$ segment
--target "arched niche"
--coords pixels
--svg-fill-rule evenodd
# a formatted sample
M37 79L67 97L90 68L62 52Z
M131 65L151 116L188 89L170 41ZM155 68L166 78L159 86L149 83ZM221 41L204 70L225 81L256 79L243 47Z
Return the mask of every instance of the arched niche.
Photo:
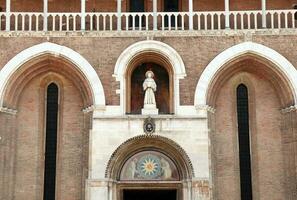
M149 70L153 71L154 75L154 79L157 85L157 90L155 93L156 103L159 110L159 114L169 114L174 113L174 95L173 73L172 68L169 63L160 56L153 53L146 53L137 57L131 62L126 75L126 89L127 93L126 100L126 113L137 114L141 114L141 110L143 107L144 93L142 85L145 79L145 73Z
M139 65L143 63L154 63L159 65L166 69L169 75L170 92L169 113L174 113L180 105L179 84L179 80L184 78L186 74L185 66L182 59L177 51L167 44L157 41L149 40L141 41L131 45L122 52L117 61L115 67L113 76L120 82L120 101L122 113L126 113L130 111L130 101L129 101L131 94L129 85L131 77L132 71Z

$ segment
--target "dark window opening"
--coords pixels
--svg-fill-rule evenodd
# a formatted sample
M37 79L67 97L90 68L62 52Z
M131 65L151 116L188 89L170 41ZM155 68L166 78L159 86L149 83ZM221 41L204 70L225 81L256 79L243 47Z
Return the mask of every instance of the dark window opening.
M141 114L141 109L143 108L144 104L144 98L143 83L145 79L145 73L149 70L153 71L154 75L154 79L156 83L157 87L157 91L155 92L155 96L157 107L159 110L159 114L170 114L170 92L169 75L166 69L163 67L157 64L153 63L143 63L134 69L131 76L131 103L130 101L131 109L131 114Z
M297 20L297 11L294 13L294 19ZM294 4L293 9L297 10L297 6L296 4L295 6Z
M164 0L164 12L178 12L179 10L179 0ZM175 16L170 16L172 17L167 16L166 15L164 19L165 21L165 27L172 26L170 27L174 27L175 25L176 20ZM178 26L180 26L180 16L178 16L177 19ZM170 25L169 22L169 17L170 19Z
M130 189L132 190L124 190L123 193L123 200L176 200L177 198L177 191L175 190L134 190Z
M137 13L145 12L145 4L144 0L130 0L130 12L139 12ZM135 26L135 27L139 27L140 19L141 17L141 27L144 27L145 25L145 16L139 17L140 16L135 16L133 20L133 18L131 15L129 18L129 27L133 27L133 21Z
M47 94L46 117L46 131L45 154L45 159L44 182L44 200L55 200L56 172L56 161L57 143L57 139L58 117L58 88L56 84L52 83L48 86L47 90Z
M240 171L241 196L241 200L252 200L252 189L251 166L250 146L249 125L249 115L248 94L248 90L246 86L242 84L238 86L237 91L237 107L238 129L239 149Z

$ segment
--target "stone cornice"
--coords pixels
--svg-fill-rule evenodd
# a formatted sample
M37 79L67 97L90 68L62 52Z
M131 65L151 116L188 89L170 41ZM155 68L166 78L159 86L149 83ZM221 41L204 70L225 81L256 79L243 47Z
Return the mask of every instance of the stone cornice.
M292 105L294 106L290 106L286 108L282 109L281 110L281 111L283 114L297 111L297 105Z
M16 115L18 111L14 109L12 109L5 107L0 107L0 112L7 113L7 114Z

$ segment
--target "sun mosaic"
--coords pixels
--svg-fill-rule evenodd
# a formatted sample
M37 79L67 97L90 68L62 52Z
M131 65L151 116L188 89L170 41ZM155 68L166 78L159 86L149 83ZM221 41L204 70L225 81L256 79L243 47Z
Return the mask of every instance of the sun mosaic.
M141 177L146 178L147 178L151 179L156 178L160 176L162 171L161 170L161 164L160 159L156 156L148 154L140 158L140 159L137 164L138 164L138 171Z

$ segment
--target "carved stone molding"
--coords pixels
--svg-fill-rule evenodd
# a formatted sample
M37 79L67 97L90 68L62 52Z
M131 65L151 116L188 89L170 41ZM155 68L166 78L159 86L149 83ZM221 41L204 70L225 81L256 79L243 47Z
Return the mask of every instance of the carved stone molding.
M211 113L215 113L216 109L208 105L199 105L195 106L197 110L203 110Z
M175 155L173 155L167 152L166 154L169 154L174 157L171 157L181 164L182 162L183 169L188 176L183 178L190 178L195 177L193 166L189 157L182 147L172 140L168 138L157 135L153 135L141 135L131 138L127 140L118 147L113 153L108 161L105 173L105 178L114 178L112 174L114 169L120 167L120 163L128 156L138 151L142 148L147 146L151 146L150 144L163 146L162 150L166 151L170 150L174 151Z
M6 113L9 114L16 115L18 111L17 110L4 107L0 107L0 112Z
M83 109L82 108L83 113L88 113L94 111L95 108L94 105L90 105L92 106L87 107Z
M293 105L295 106L290 106L281 110L281 111L283 114L292 112L297 111L297 105Z

